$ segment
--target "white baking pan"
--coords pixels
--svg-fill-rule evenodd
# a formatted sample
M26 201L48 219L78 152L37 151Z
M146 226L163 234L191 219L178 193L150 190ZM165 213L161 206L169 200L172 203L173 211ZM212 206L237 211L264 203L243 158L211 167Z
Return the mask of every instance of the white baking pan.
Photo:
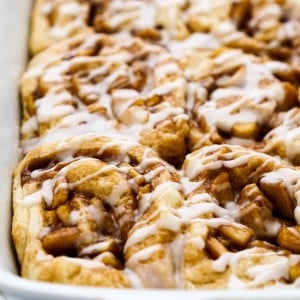
M18 82L27 60L27 36L31 4L31 0L0 0L0 200L0 295L5 299L39 299L47 300L60 299L87 299L108 300L113 299L132 300L136 299L151 300L169 299L176 300L182 299L193 300L238 299L300 299L300 290L289 287L285 289L279 288L274 288L266 290L194 291L157 290L109 289L76 287L56 284L52 284L30 281L19 277L10 235L11 225L11 177L19 157L18 143L19 119L19 109Z

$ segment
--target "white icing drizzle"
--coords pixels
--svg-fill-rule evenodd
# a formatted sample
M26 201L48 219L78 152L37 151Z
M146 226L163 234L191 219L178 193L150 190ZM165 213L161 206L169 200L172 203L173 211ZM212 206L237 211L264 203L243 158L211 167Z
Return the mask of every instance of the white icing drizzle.
M42 6L41 7L41 11L43 15L50 15L50 14L53 10L53 3L47 2L45 4L44 2Z
M155 245L148 247L132 255L129 260L126 261L127 266L133 265L140 261L145 261L149 259L153 254L161 249L161 246L159 245Z
M24 197L21 204L28 208L44 201L50 207L55 193L60 189L72 189L107 172L118 172L127 177L132 167L118 167L118 163L131 163L127 152L136 145L142 131L153 128L164 119L189 120L186 110L200 121L204 120L210 129L199 142L200 147L216 128L231 134L234 125L238 123L253 123L263 126L286 97L282 83L275 76L275 72L290 72L289 66L283 62L265 61L237 50L227 50L212 59L211 74L195 73L199 76L214 76L218 87L208 96L208 91L192 79L195 75L192 70L185 70L185 76L193 82L187 83L179 67L195 51L213 51L222 44L245 38L245 34L237 31L235 24L229 18L231 7L235 1L177 0L156 1L112 0L107 5L102 16L107 26L114 30L121 30L119 37L121 41L102 50L97 57L75 56L96 45L100 39L99 35L92 34L73 51L75 57L57 64L56 59L61 60L59 56L49 59L28 71L24 78L36 77L43 83L50 86L43 97L35 101L36 116L30 118L22 125L22 134L31 136L39 132L43 123L56 123L40 138L24 142L24 152L51 141L63 140L57 148L59 160L70 163L57 172L54 178L45 180L39 190ZM200 236L192 236L183 231L190 225L197 224L215 229L223 225L245 228L238 222L240 206L232 201L223 209L214 197L207 193L197 191L205 182L196 178L208 170L229 169L245 165L253 157L260 156L266 161L250 175L249 180L261 172L268 163L273 162L276 170L265 174L259 181L270 184L284 183L291 197L296 199L295 220L300 223L300 170L286 167L279 168L278 160L234 146L221 159L216 154L223 146L214 145L188 155L179 183L172 181L163 182L140 197L138 210L135 215L137 222L131 230L125 245L124 251L159 233L162 228L176 233L175 239L166 245L156 244L139 249L128 259L124 272L133 287L143 287L142 282L131 266L146 262L156 251L167 251L171 253L174 270L174 280L177 287L184 288L183 259L185 243L192 242L200 252L205 248L205 239ZM228 266L232 271L228 284L229 288L259 287L271 282L289 278L289 267L299 263L300 256L285 256L280 252L251 248L234 253L226 252L211 264L216 272L224 272ZM99 151L98 156L113 147L118 147L118 157L105 166L73 183L61 183L54 187L73 167L97 159L80 157L75 159L73 155L84 140L100 133L120 139L106 143ZM60 3L56 6L47 2L41 8L43 15L48 16L57 8L57 17L49 33L53 38L62 39L85 27L85 5L75 2ZM273 145L281 142L285 145L287 157L291 159L298 154L299 117L295 109L283 114L282 124L270 132L265 139ZM162 44L166 45L172 55L155 46L145 45L135 52L133 45L139 43L128 37L127 32L156 27L161 24L165 29L160 30ZM149 183L165 170L175 170L156 157L149 156L150 150L145 150L141 163L133 168ZM278 4L269 4L256 11L249 25L263 31L272 28L280 18L282 12ZM196 15L209 23L212 34L194 33L181 41L174 40L180 17L185 21ZM86 255L105 251L92 260L64 257L69 261L87 268L109 268L101 261L107 254L105 250L111 241L104 240L83 248L79 255ZM128 80L131 87L135 79L132 64L136 57L149 56L144 62L147 73L147 82L141 90L129 88L115 88L114 84L120 80ZM115 207L124 193L133 190L138 194L139 187L134 177L115 184L105 201ZM75 68L80 68L81 64L88 65L87 74L78 89L78 97L65 90L65 82ZM70 221L73 226L88 218L99 223L102 215L90 204L83 209L70 211ZM279 42L299 37L299 22L288 21L277 31ZM249 281L245 281L238 277L238 266L244 259L260 261L244 272ZM165 99L187 89L186 104L173 105ZM91 107L80 100L92 96L104 112L99 114L90 112ZM270 234L277 235L281 225L276 221L265 221L265 227ZM156 202L160 204L158 209L143 220L142 214ZM45 170L34 170L30 176L35 179L56 168ZM157 23L157 10L165 12L166 24ZM153 97L162 97L162 101L149 108L147 102ZM228 142L239 144L253 141L234 137ZM54 258L39 252L36 258L41 261ZM43 238L52 229L45 227L40 230L39 237ZM216 186L217 193L229 187L228 182ZM164 200L169 197L179 198L176 205ZM156 167L145 173L145 169L157 163ZM69 23L60 22L66 17L71 19ZM78 135L84 135L74 140L69 138ZM299 235L298 231L290 229L294 235ZM130 137L129 141L122 140L123 136ZM232 75L234 69L240 70ZM227 99L234 100L225 104ZM123 207L117 211L123 213Z
M196 182L190 181L190 179L186 177L181 177L181 181L183 189L184 195L187 196L190 194L194 191L201 186L202 182L203 181L194 181Z
M300 139L300 127L299 129L300 121L300 112L298 108L294 108L279 115L280 121L281 119L281 124L272 130L265 136L264 140L267 144L264 150L267 152L271 150L278 145L282 143L285 147L285 154L288 159L293 160L295 156L299 155Z
M42 135L39 139L31 139L23 142L23 148L25 153L40 145L69 137L87 134L99 134L100 131L109 136L130 138L134 141L139 141L141 132L155 127L158 123L168 118L177 123L180 119L185 120L189 118L185 113L183 95L180 102L174 105L167 101L167 97L180 91L184 91L186 83L175 60L164 50L160 47L148 45L137 39L132 38L128 39L112 40L113 45L102 49L100 55L94 57L86 56L76 56L76 51L83 50L105 37L92 34L89 42L84 42L74 50L75 57L57 64L60 58L58 54L55 63L45 62L41 66L33 67L24 78L37 75L45 84L53 83L54 85L49 88L43 97L35 101L38 128L27 126L28 134L34 135L37 129L43 128ZM135 80L131 66L128 62L132 61L140 53L145 53L146 57L144 61L148 68L147 73L148 80L141 91L123 88L113 88L116 81L126 78L131 82ZM88 68L85 82L79 82L78 93L79 97L72 95L64 88L66 80L70 80L69 72L73 73L73 69L79 68L83 64L88 64ZM104 111L103 113L91 112L90 108L95 104L87 105L80 100L90 96L94 96L97 105ZM162 96L162 101L149 107L147 103L150 98ZM136 53L129 49L135 44L140 50ZM50 129L42 127L43 123L50 124ZM89 82L98 77L97 83ZM144 106L135 104L142 101ZM76 79L76 73L71 77Z
M149 194L144 194L140 210L142 212L166 193L175 193L179 196L182 191L187 199L180 202L180 206L175 208L166 203L144 220L137 223L131 231L124 247L124 251L143 241L149 237L158 234L160 229L167 229L177 234L176 239L167 245L170 249L174 265L174 279L177 287L184 287L184 278L182 274L182 263L184 247L187 241L194 243L199 251L204 249L205 243L201 236L193 237L186 236L181 229L195 223L213 228L217 228L222 225L228 225L240 228L245 227L236 222L238 206L229 203L225 208L220 207L215 199L207 193L192 194L203 182L192 182L193 178L206 169L214 169L223 167L232 168L246 164L250 157L258 154L238 146L214 145L193 153L188 156L182 176L182 183L166 182L159 185ZM288 279L288 271L292 262L296 264L299 258L295 256L292 261L287 257L275 252L261 253L260 248L252 248L233 253L225 253L217 260L213 262L213 268L219 272L223 272L228 265L233 271L228 283L229 288L238 286L249 287L256 287L264 285L272 281L277 281L283 278ZM294 193L293 186L299 177L297 169L280 168L272 172L266 173L261 182L275 183L283 180L292 194ZM129 271L136 265L148 260L155 252L160 250L164 251L160 244L155 244L137 251L128 259L126 267ZM66 175L69 168L84 161L95 160L92 158L80 158L61 169L51 183L46 180L39 193L49 205L51 190L56 179ZM262 262L248 268L245 272L250 281L244 281L237 276L237 265L244 259L251 259L259 256ZM112 140L99 150L100 155L107 149L117 147L123 153L133 148L133 143ZM142 161L135 169L140 171L162 161L150 156L151 151L146 148ZM108 201L113 204L118 197L125 191L130 188L130 184L122 182L113 189ZM113 164L107 166L75 183L76 185L103 172L116 170L127 173L128 167L117 167ZM82 250L81 255L87 255L95 251L100 251L106 247L107 242L103 241L89 246ZM75 260L74 262L90 268L97 268L104 267L99 257L95 261L90 259L86 264L84 260ZM221 163L213 165L220 160L216 153L226 146L230 151L224 154ZM71 218L74 224L78 223L82 217L80 212L73 211ZM162 165L158 163L159 172L150 171L149 180L163 171ZM37 170L33 172L32 177L37 178L45 173L45 170ZM264 154L259 154L264 159L272 162L278 167L277 161ZM277 224L269 224L275 235L278 231ZM191 165L200 165L200 170L191 168ZM62 152L67 145L63 143L60 147ZM207 213L212 213L214 217L206 218ZM124 153L117 158L123 161ZM65 186L70 187L70 183ZM156 219L154 223L150 221Z
M232 1L224 0L214 0L210 1L200 0L192 0L190 1L192 5L190 9L192 13L203 14L207 14L213 18L214 16L214 12L216 11L223 10L223 12L226 16L228 10L232 4ZM218 14L215 15L218 16Z
M38 238L41 239L51 232L51 228L49 227L45 227L41 228L38 234Z
M137 230L133 231L127 240L124 249L125 251L130 247L144 240L145 238L155 234L159 229L167 229L176 232L181 228L182 222L179 218L174 215L170 213L166 212L163 219L159 219L157 222L144 227L142 227Z
M277 235L279 231L282 226L279 221L273 220L275 221L265 220L264 224L268 233L272 236L277 236Z
M81 212L76 210L72 210L70 213L70 220L73 225L75 225L79 223L82 218L82 216Z
M287 40L291 40L299 38L300 34L300 26L299 21L294 20L290 20L282 25L279 29L277 33L277 37L279 41L279 42ZM275 46L276 46L276 41L274 42Z
M278 79L273 74L274 69L281 68L289 68L286 64L275 65L270 62L265 64L255 57L251 55L244 54L239 50L228 50L218 56L212 61L213 65L212 72L220 77L215 82L220 85L211 93L209 101L195 105L193 111L200 122L205 121L210 131L219 129L232 135L232 129L235 124L252 123L261 126L266 124L277 108L285 99L285 92L284 87ZM239 70L232 75L227 75L227 72L236 68Z
M97 269L108 268L108 266L104 264L101 260L97 260L97 258L93 259L94 260L84 259L78 258L64 257L64 259L70 262L81 266L85 268L92 269Z
M53 196L53 192L52 191L53 183L50 179L43 182L41 189L36 192L35 192L24 197L20 202L24 207L31 207L36 205L42 201L44 199L47 204L50 204Z
M141 280L137 274L135 272L128 268L125 268L123 271L129 281L130 281L131 287L136 288L143 288L144 286Z
M187 38L181 41L173 41L173 40L167 45L172 55L176 58L181 58L185 55L190 51L196 50L215 49L220 45L217 39L215 39L212 35L208 34L198 33L193 33Z
M250 158L259 156L263 158L266 163L269 161L275 163L273 164L278 165L278 161L271 157L262 153L258 153L254 151L248 151L240 146L214 145L212 146L205 147L200 151L196 151L191 154L187 155L186 163L187 163L186 169L186 173L189 178L193 179L201 173L206 170L214 170L219 169L223 166L227 168L232 168L244 165L248 162ZM230 151L224 155L222 159L218 158L218 151L224 147L230 147Z
M88 255L93 253L94 252L98 252L96 253L102 252L108 248L106 247L110 245L110 241L102 241L97 243L86 247L81 250L79 255Z
M49 32L51 37L57 39L62 39L70 36L76 32L80 31L86 27L85 20L87 16L87 6L74 1L70 2L58 2L56 3L47 3L41 8L45 16L49 15L55 8L56 14L54 21L54 24L50 28ZM65 22L65 18L68 18L68 22Z
M148 173L144 175L144 180L145 178L146 182L149 182L154 178L160 173L165 170L165 167L163 166L159 166L161 167L156 168L152 171L151 171Z
M75 167L89 161L97 161L97 159L91 158L81 158L70 163L59 171L55 177L51 179L45 180L42 185L41 189L36 192L26 196L22 201L23 205L28 207L33 206L39 203L43 200L47 203L48 206L51 206L53 195L53 188L56 183L67 175L68 171ZM92 179L102 174L113 171L119 172L127 174L129 167L118 167L114 165L108 165L101 168L97 171L84 177L73 183L60 183L57 187L57 189L67 189L71 190L82 184L87 181ZM125 191L129 190L130 186L128 182L121 182L120 185L115 186L107 200L111 204L116 204L116 202L119 198ZM37 178L48 171L41 171L35 170L32 175L33 178Z
M228 288L237 288L236 282L239 282L239 286L248 287L258 287L268 283L272 281L272 280L277 281L284 278L287 279L289 278L289 269L290 265L289 258L278 253L270 252L262 252L260 248L254 248L243 250L236 253L230 253L228 252L221 255L217 260L213 262L213 268L219 272L223 272L228 265L231 268L232 274L228 284ZM263 261L261 264L257 264L249 268L244 274L252 280L248 282L243 281L236 277L238 264L244 259L250 259L258 258ZM270 261L271 260L264 261L265 256L267 258L274 258Z
M21 129L21 133L24 135L37 131L38 127L38 123L36 117L31 117L31 118L27 120L27 121L23 123Z
M181 185L175 182L168 182L168 181L159 185L150 193L144 194L141 200L139 211L140 214L143 214L148 207L151 206L152 202L156 200L157 198L162 196L165 194L166 194L171 191L176 190L178 191L181 190Z
M53 256L49 254L47 254L44 252L45 251L39 250L35 257L36 260L40 262L52 260L53 258Z
M61 15L75 16L79 14L80 14L82 8L80 4L76 2L68 2L70 3L65 3L63 4L59 7L59 11Z
M77 30L81 28L84 24L84 22L80 19L75 19L75 20L62 27L63 26L58 26L52 27L50 31L50 35L55 38L60 39L67 38L65 37L70 36L73 31L77 29Z
M180 233L170 245L173 260L174 274L174 278L176 286L176 287L180 288L184 288L184 280L183 267L182 269L183 263L183 253L185 242L185 236L181 234Z
M124 1L118 0L114 0L109 2L104 12L101 16L102 19L105 20L106 25L113 30L118 30L122 29L122 31L137 29L154 28L156 23L155 24L156 11L154 6L152 2L147 0L142 2L141 1L131 0Z
M273 3L268 5L267 5L257 9L256 10L254 15L250 22L250 26L254 28L259 25L259 29L264 30L268 30L266 29L272 28L277 25L277 23L282 14L282 10L278 4Z
M219 23L219 26L215 26L213 29L213 33L221 43L221 44L225 45L229 44L238 40L242 40L247 38L246 34L242 32L238 31L237 32L236 26L229 21L224 21Z
M189 241L193 243L197 248L199 250L203 250L205 247L205 241L201 236L197 236L197 237L190 238Z
M121 183L114 186L111 193L107 199L106 200L107 202L113 206L116 205L117 201L120 199L123 194L129 190L130 190L131 186L129 182L125 181L123 182L121 182Z
M52 93L47 94L44 98L36 100L37 118L38 122L43 123L48 122L52 119L61 118L59 117L67 116L75 112L73 97L67 92L63 92L58 94Z

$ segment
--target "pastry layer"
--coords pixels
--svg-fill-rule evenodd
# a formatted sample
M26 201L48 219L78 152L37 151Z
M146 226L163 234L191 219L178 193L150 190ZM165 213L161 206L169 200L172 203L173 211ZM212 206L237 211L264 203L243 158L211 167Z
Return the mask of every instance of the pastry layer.
M21 90L23 107L21 141L25 156L15 172L13 198L14 215L12 233L23 276L30 279L73 284L109 287L181 288L186 289L205 288L260 288L275 285L297 284L300 273L300 224L299 196L300 180L299 159L299 48L300 26L297 1L291 0L174 0L169 1L131 0L36 0L32 17L31 51L34 55L22 79Z
M29 44L31 53L35 54L55 43L76 35L93 30L87 26L90 13L90 6L89 1L75 0L36 0L32 12L31 31Z
M280 112L288 111L298 105L297 75L289 64L245 53L241 49L217 48L216 50L198 49L180 59L186 61L182 65L188 82L189 97L187 107L196 124L191 132L191 145L192 149L200 148L206 145L226 143L245 145L252 145L262 140L273 127L270 121L273 116Z
M186 150L186 142L189 126L188 122L189 118L185 111L186 81L175 59L162 47L148 44L137 38L115 38L104 35L87 34L53 46L33 59L22 81L22 95L24 114L24 120L22 130L24 140L31 139L25 143L25 151L32 148L36 143L41 144L68 136L89 133L131 138L155 149L163 158L172 163L177 164L183 161ZM37 141L31 138L40 137Z
M13 236L23 276L31 279L74 284L121 287L176 288L204 288L249 287L254 288L293 282L299 275L300 247L297 237L299 233L299 208L297 202L299 191L299 169L287 166L272 157L239 146L215 145L188 154L181 173L160 159L149 149L126 140L87 136L82 136L41 147L29 153L20 164L15 174L14 185L14 203Z
M41 147L26 155L15 172L14 181L14 212L12 233L23 276L31 279L74 284L119 287L128 287L132 285L131 281L130 270L125 269L125 262L123 251L130 230L134 223L139 222L139 216L154 202L173 197L181 197L179 192L172 191L173 186L179 185L179 178L173 167L157 157L151 150L140 145L122 139L114 140L109 138L88 136L86 135Z
M41 144L51 142L63 138L88 133L130 138L154 149L165 159L172 164L179 165L189 149L198 149L205 145L226 143L248 145L262 152L273 153L269 149L274 140L269 138L268 132L276 129L277 123L272 120L281 112L291 114L294 107L298 105L298 78L297 73L290 64L246 53L242 50L220 47L217 41L204 35L194 36L202 41L195 44L192 39L171 44L168 51L162 47L145 42L138 38L119 38L106 35L89 33L79 36L53 46L35 57L31 62L22 80L23 121L22 132L23 145L26 152ZM295 158L282 149L279 156L297 164ZM294 136L289 142L292 148L297 148L297 141Z
M137 36L149 41L166 45L173 41L183 40L196 33L209 33L219 40L222 45L242 49L247 52L258 53L266 53L277 58L291 60L298 68L298 63L295 56L299 50L300 27L297 1L291 0L273 0L269 1L253 0L182 0L178 1L124 0L104 0L98 1L76 0L38 0L35 5L32 18L31 50L34 54L54 43L83 32L90 30L102 33L130 35Z

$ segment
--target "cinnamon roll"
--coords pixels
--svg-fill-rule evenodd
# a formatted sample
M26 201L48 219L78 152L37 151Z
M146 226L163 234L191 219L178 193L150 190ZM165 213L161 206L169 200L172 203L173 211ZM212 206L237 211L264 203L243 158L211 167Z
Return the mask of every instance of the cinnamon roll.
M238 31L248 14L250 9L249 0L240 0L236 1L230 0L221 1L215 0L208 1L200 0L153 1L149 0L95 0L91 1L83 0L38 0L35 5L32 22L31 49L34 54L54 43L88 30L92 30L100 33L117 34L139 37L146 40L168 46L170 42L184 40L196 33L211 33L217 36L225 44L229 45L231 40L239 35L239 41L234 42L254 50L259 48L258 39L257 41ZM233 31L233 37L230 31L230 41L224 38L225 30L227 35L229 29ZM220 32L220 23L222 28ZM241 43L241 35L243 40Z
M21 275L29 279L71 284L123 288L178 288L182 289L259 288L282 285L299 285L300 267L300 175L299 127L300 123L299 92L299 60L300 15L297 11L298 2L294 0L154 0L37 0L34 5L30 46L33 57L21 81L22 114L21 145L24 156L14 175L12 235L21 269Z
M246 29L250 36L253 36L254 39L263 42L266 46L266 50L274 57L282 59L289 59L293 60L293 56L297 53L299 56L300 28L300 23L299 14L297 17L297 8L293 2L289 0L285 1L274 0L270 1L252 0L251 16Z
M153 1L147 0L102 0L98 1L76 0L37 0L35 6L32 19L32 29L30 47L34 54L54 43L87 31L95 31L101 33L118 34L130 36L134 35L147 40L167 46L174 41L184 40L197 33L211 34L220 41L222 45L235 48L240 48L247 52L256 53L267 53L273 57L289 60L299 71L299 63L297 57L299 53L299 45L300 27L299 14L295 13L298 7L296 2L292 0L274 0L270 1L252 0L212 0L208 1L200 0Z
M298 104L298 94L295 75L291 67L286 63L270 60L249 54L237 49L218 49L214 51L203 52L202 59L196 64L191 63L187 64L186 72L190 79L189 87L190 91L189 107L199 128L191 130L191 143L193 149L200 148L204 145L224 143L249 145L261 140L267 131L270 118L278 111L285 111Z
M240 146L220 145L209 146L188 155L184 163L181 177L175 169L159 158L149 149L127 140L88 136L81 136L38 148L27 155L20 164L15 174L14 185L14 205L13 236L23 276L31 279L74 284L119 287L184 288L261 287L292 282L299 277L300 245L297 238L300 218L298 205L299 179L299 170L285 165L275 158Z
M31 47L33 55L54 43L65 39L86 31L91 30L101 33L114 34L120 34L128 36L136 36L149 41L166 45L172 40L181 40L187 38L193 31L190 30L189 25L184 19L189 19L188 16L196 4L192 1L173 1L127 0L102 0L98 1L76 0L38 0L35 6L32 20Z
M182 274L186 279L189 287L211 287L216 288L223 287L236 288L268 286L278 282L289 283L298 277L300 253L298 248L299 216L299 169L287 166L278 160L270 156L238 146L222 145L213 145L194 152L188 155L183 167L183 172L187 179L186 197L185 208L181 213L190 223L190 233L185 240L185 245L181 250L181 263L185 268Z
M129 232L141 213L147 210L150 203L172 201L181 195L172 188L179 185L179 178L174 168L156 156L150 149L126 140L89 136L85 135L42 146L28 154L19 165L15 173L14 182L14 212L12 233L23 276L31 279L74 284L113 287L130 287L136 279L133 271L125 268L124 245L128 239Z
M175 1L127 0L123 1L119 0L102 0L99 5L95 5L95 10L94 27L97 32L114 33L125 33L134 35L144 39L165 44L171 39L185 39L190 33L186 23L182 17L189 5L189 1L183 0Z
M299 277L300 250L298 241L299 221L298 193L299 189L299 169L286 166L273 157L239 146L221 145L213 145L194 152L188 155L183 165L181 177L181 190L185 200L178 196L167 199L161 199L153 202L131 229L124 248L127 267L138 275L143 285L147 287L166 288L254 288L270 286L276 284L289 284Z
M183 161L186 150L186 141L189 127L188 116L185 112L185 101L186 81L177 63L167 51L161 47L148 44L137 38L118 39L104 35L88 34L55 45L33 59L22 81L22 96L24 112L24 119L22 131L25 152L36 145L66 137L80 134L91 133L118 137L123 136L136 140L147 146L153 147L163 158L172 163L177 164Z
M272 155L278 156L284 160L295 165L300 165L299 138L300 113L300 109L296 107L286 112L282 112L276 115L271 119L270 123L271 129L264 138L261 145L258 145L257 148L259 150Z
M55 43L84 32L90 31L92 29L87 26L90 13L90 6L89 1L81 0L36 0L34 6L32 16L30 40L30 50L33 55Z
M123 1L117 0L103 0L98 4L98 8L95 9L94 27L96 31L100 32L113 33L125 32L166 45L173 41L180 41L185 39L196 33L210 33L218 35L217 27L222 23L221 27L227 27L231 25L235 32L238 36L238 31L248 14L250 9L250 4L248 0L240 0L236 1L230 0L212 0L208 1L204 0L177 0L173 1L127 0ZM254 46L256 41L251 41L251 38L244 35L243 43L244 47L247 42Z
M240 24L236 24L226 21L221 24L216 25L214 29L214 33L220 40L222 44L227 46L244 49L245 51L257 54L264 53L274 58L287 61L292 64L295 69L299 72L299 51L300 23L299 14L297 13L299 6L295 0L272 0L268 1L260 0L250 0L246 14L246 18Z

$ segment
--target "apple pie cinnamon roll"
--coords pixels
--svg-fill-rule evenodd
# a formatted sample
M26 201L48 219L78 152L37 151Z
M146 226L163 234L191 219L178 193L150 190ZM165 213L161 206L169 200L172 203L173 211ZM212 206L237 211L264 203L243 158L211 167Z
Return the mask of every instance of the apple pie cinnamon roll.
M24 113L24 120L22 130L24 142L25 152L38 144L56 140L65 137L88 133L100 134L119 137L124 136L138 141L147 146L153 147L162 157L172 163L177 164L183 161L186 150L186 140L188 133L188 116L185 112L186 81L177 63L163 47L148 44L137 38L116 39L105 35L90 34L81 36L53 46L33 59L22 81L22 94Z
M300 109L299 101L300 47L300 4L294 0L37 0L34 5L30 46L33 57L21 81L22 113L21 144L24 156L14 175L12 235L21 269L21 275L30 279L71 284L111 287L202 289L237 288L261 288L280 285L300 285L300 168Z
M138 215L147 209L147 203L171 199L177 195L173 190L179 183L179 178L174 168L156 156L149 148L124 140L89 136L85 135L42 146L28 154L22 161L15 172L14 185L14 212L12 233L21 267L22 276L31 279L74 284L113 287L130 287L138 278L133 271L125 268L124 245L128 238L129 231L135 223Z
M293 282L299 275L300 250L297 236L299 231L299 205L297 200L300 186L299 180L300 170L286 166L272 157L240 146L220 145L212 145L187 155L182 169L181 186L174 186L174 197L162 197L149 203L138 220L131 229L124 248L126 264L140 279L145 287L167 288L255 288ZM184 201L178 191L184 195Z
M30 49L32 54L35 54L55 43L78 34L92 30L87 25L90 13L90 6L89 1L81 0L36 0L33 8L31 29L30 42Z
M273 155L278 156L284 160L295 165L300 165L300 149L299 145L300 139L300 131L299 127L300 123L300 109L296 107L286 112L282 112L276 115L271 119L270 123L270 127L272 128L263 139L262 144L257 146L257 149L269 154Z
M173 41L183 40L196 33L211 33L217 36L225 45L230 45L230 41L223 38L224 33L228 34L228 27L232 28L234 37L240 36L237 43L247 48L247 46L256 50L259 46L257 41L238 31L241 25L249 13L250 6L248 0L221 0L212 0L208 1L202 0L157 1L145 0L94 0L90 1L84 0L38 0L34 9L32 25L31 48L34 54L54 43L88 30L92 30L100 33L117 34L134 36L167 46Z
M300 16L296 14L300 6L296 7L295 2L288 0L284 1L278 0L266 1L256 0L252 0L251 16L246 29L249 35L253 37L253 38L266 44L266 50L272 55L281 59L290 58L296 53L299 55L300 36Z
M171 41L182 40L188 37L194 32L189 23L193 24L197 19L194 13L198 8L197 2L187 0L179 1L123 0L95 0L91 1L83 0L38 0L35 5L32 21L31 48L32 54L36 53L52 44L86 31L95 31L101 33L113 34L118 34L130 36L136 36L149 41L166 45ZM212 14L212 19L214 19L214 13L217 8L215 19L230 17L229 16L233 0L227 3L223 2L221 6L216 3L213 4L208 15ZM196 32L206 32L206 28L202 28L197 28Z
M28 154L20 164L15 174L14 185L14 207L13 236L22 270L22 275L28 278L56 282L87 285L122 287L185 288L265 287L277 283L289 283L298 278L300 265L300 245L298 240L300 216L298 200L300 169L286 166L270 156L238 146L222 145L209 146L188 155L183 166L181 178L175 169L159 158L150 149L126 140L87 136L81 136L41 147Z
M247 52L256 53L260 52L264 48L264 44L250 36L247 33L243 28L246 21L249 17L251 10L251 0L213 0L209 1L201 0L191 0L186 16L188 28L190 28L192 33L210 33L224 46L242 49Z
M260 0L249 0L245 18L240 24L228 21L216 25L214 29L214 34L220 41L224 45L236 48L240 48L256 54L261 53L265 53L274 58L287 61L293 64L295 69L299 70L299 58L300 23L299 6L298 1L290 0L272 0L268 1Z
M189 102L189 107L198 126L198 130L191 130L191 136L192 148L199 148L204 145L225 143L238 144L250 144L261 139L268 128L269 121L275 112L287 110L298 104L297 87L295 83L295 75L291 67L287 64L258 57L236 49L219 49L215 51L204 52L204 58L197 63L187 65L186 72L190 78L189 88L191 96Z
M240 288L247 287L261 287L271 285L278 282L289 283L298 277L300 257L299 253L299 206L300 170L286 165L270 156L238 146L222 145L213 145L194 152L188 155L183 167L183 173L187 178L184 182L186 200L184 209L179 214L190 221L188 229L189 234L184 237L185 246L180 248L181 262L185 271L179 274L187 279L187 286Z
M128 33L153 42L167 43L170 39L179 40L186 38L190 32L184 20L183 16L187 7L189 6L189 1L185 0L181 1L157 1L145 0L141 1L137 0L110 0L103 0L94 6L94 27L97 32L114 33Z
M233 1L229 0L224 1L216 0L204 1L206 0L178 0L174 1L128 0L123 1L117 0L102 0L96 4L94 23L94 27L96 31L101 32L113 33L118 32L129 32L140 37L154 40L161 40L162 44L172 40L182 40L186 38L191 34L197 32L207 33L212 32L214 27L219 23L223 21L230 21L238 26L243 20L247 13L247 9L249 8L248 1L244 0Z

